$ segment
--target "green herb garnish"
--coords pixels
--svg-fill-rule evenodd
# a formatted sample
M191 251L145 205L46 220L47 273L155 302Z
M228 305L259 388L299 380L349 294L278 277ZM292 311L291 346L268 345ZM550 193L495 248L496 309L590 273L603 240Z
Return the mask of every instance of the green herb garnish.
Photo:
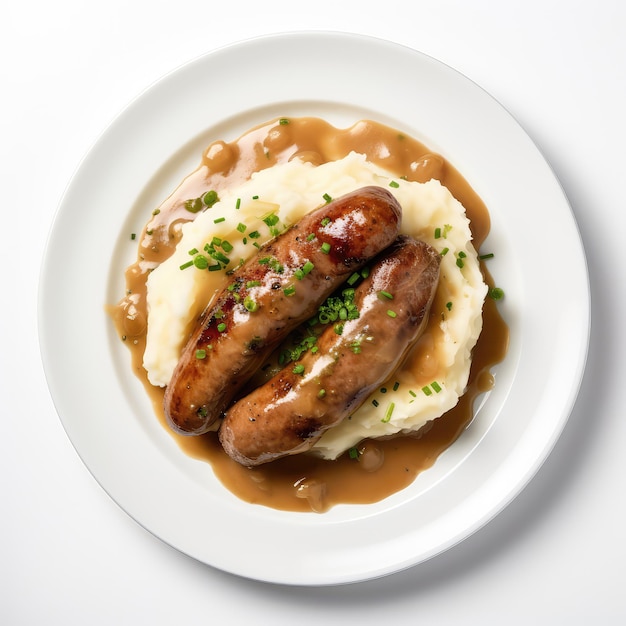
M503 298L504 296L504 290L498 287L494 287L489 290L489 296L494 300L499 300Z
M384 423L388 423L390 420L393 412L395 408L395 403L391 402L388 407L384 416L381 421Z
M210 190L203 195L202 200L204 204L208 207L213 206L219 199L217 192L213 190Z

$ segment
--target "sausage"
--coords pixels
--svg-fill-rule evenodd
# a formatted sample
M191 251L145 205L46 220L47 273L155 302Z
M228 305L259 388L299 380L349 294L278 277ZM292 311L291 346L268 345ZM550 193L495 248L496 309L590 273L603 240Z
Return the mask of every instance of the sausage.
M361 267L394 241L398 234L401 220L401 207L393 195L382 187L368 186L335 199L307 214L297 223L260 248L258 252L233 273L229 284L203 312L183 351L165 392L164 411L170 427L181 434L197 435L206 432L232 402L238 392L269 354L294 328L313 314L320 303L353 272Z
M220 441L227 454L242 465L255 466L285 456L304 452L310 449L325 431L353 413L377 387L391 376L424 330L439 279L440 255L431 246L403 235L378 258L369 276L356 289L355 302L360 313L358 318L346 321L340 335L333 324L329 325L318 338L315 353L309 351L299 360L288 365L266 383L238 401L228 410L219 431Z

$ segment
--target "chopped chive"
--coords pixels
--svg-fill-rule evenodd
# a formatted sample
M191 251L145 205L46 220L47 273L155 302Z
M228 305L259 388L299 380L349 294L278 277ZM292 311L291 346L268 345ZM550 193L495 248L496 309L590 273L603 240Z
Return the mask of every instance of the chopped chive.
M249 289L254 287L261 286L261 281L257 280L253 280L251 281L247 281L246 284L246 288Z
M348 450L348 455L350 459L354 460L358 460L359 456L359 452L357 448L353 447Z
M184 202L185 209L192 213L196 213L203 209L204 204L200 198L196 198L194 199L189 199Z
M304 278L304 274L303 270L299 268L294 271L294 275L296 279L301 280Z
M378 407L379 406L379 402L375 399L374 400L373 398L372 403L374 407Z
M194 247L188 251L188 254L192 256L198 254L199 250L198 249Z
M260 237L261 235L259 231L257 230L256 230L249 233L249 237L252 239L256 239Z
M213 206L219 199L217 192L213 190L209 190L211 191L206 192L202 198L203 201L206 206L209 207Z
M208 265L208 260L205 256L201 255L197 255L193 260L193 263L197 269L207 269Z
M310 261L308 261L303 265L302 270L306 276L308 274L314 269L314 264Z
M259 198L259 196L257 195L253 195L252 198L254 200L258 200Z
M390 300L393 300L394 296L390 293L384 290L380 290L382 291L379 291L379 295Z
M399 188L399 183L397 181L393 180L391 182L390 180L389 186L393 188Z
M400 385L400 384L397 380L394 384L393 389L393 391L397 391Z
M266 225L270 227L275 225L278 223L279 219L278 215L274 213L267 216L262 220Z
M344 328L344 324L336 324L334 327L334 332L338 335L342 335Z
M273 226L269 228L271 236L278 236L281 232L282 230L280 226Z
M240 233L244 233L246 231L247 227L248 226L240 222L237 226L236 228Z
M324 193L323 195L323 199L325 200L327 204L331 202L332 201L332 197L327 193Z
M217 218L214 220L214 224L216 224L224 222L227 219L224 217L219 217L221 218Z
M130 235L131 240L135 240L136 238L136 233L131 233L131 237Z
M296 291L296 289L295 285L289 285L283 289L283 291L284 295L289 297L294 295Z
M413 390L409 390L409 394L413 397L417 397L417 395Z
M252 312L256 311L258 308L258 303L251 298L250 296L245 296L243 304L247 311Z
M444 256L449 252L449 248L447 247L446 247L441 251L440 255L443 256Z
M326 395L326 390L324 389L320 389L317 395L318 398L324 398Z
M440 393L442 389L440 385L435 381L431 383L431 387L436 393Z
M359 280L360 276L361 275L357 272L355 272L348 278L347 283L352 286L353 285Z
M312 233L308 235L306 239L307 241L311 241L316 238L316 235L313 233Z
M218 262L217 264L211 265L208 268L209 271L219 271L221 268L221 266Z
M289 124L289 120L286 118L280 118L279 123L281 125L285 125Z
M381 421L384 423L386 423L390 421L392 414L395 408L395 403L391 402L388 407L384 416Z
M504 292L501 288L497 287L494 287L489 290L489 296L494 300L499 300L503 298L504 296Z
M226 253L230 253L234 248L232 244L229 241L225 240L222 243L222 248Z
M321 220L321 224L322 226L326 226L331 222L330 218L326 217Z
M220 252L214 251L209 254L215 259L215 260L220 262L225 265L227 265L230 263L230 259Z
M223 322L219 324L218 323L217 330L220 332L224 332L226 329L226 324Z
M479 256L479 260L484 260L494 258L494 253L487 253Z
M331 249L331 245L327 242L324 242L321 247L321 251L325 254L329 254Z
M432 391L429 386L426 386L422 387L422 392L427 396L428 396L432 395Z
M195 355L197 359L205 359L206 357L206 350L202 349L197 349Z
M456 263L456 264L459 268L463 268L464 266L464 262L462 258L457 258Z
M397 316L396 312L392 310L387 310L387 315L392 318L396 318Z
M364 279L368 277L370 273L370 268L366 266L361 271L361 275Z
M435 239L439 239L441 236L441 228L437 227L434 232L434 237Z
M182 270L183 270L194 265L194 261L192 260L191 260L187 262L181 265L180 265L179 269Z
M270 261L270 267L276 272L280 274L284 273L284 267L276 258L272 258Z
M461 250L460 252L459 250L458 257L461 258L466 258L466 256L467 256L465 252Z
M447 305L445 305L448 311L451 311L453 305L454 304L450 301L445 304Z
M241 203L241 198L237 198L235 205L235 209L240 209Z
M296 364L292 370L292 372L295 374L300 375L304 374L305 369L304 365L300 364Z

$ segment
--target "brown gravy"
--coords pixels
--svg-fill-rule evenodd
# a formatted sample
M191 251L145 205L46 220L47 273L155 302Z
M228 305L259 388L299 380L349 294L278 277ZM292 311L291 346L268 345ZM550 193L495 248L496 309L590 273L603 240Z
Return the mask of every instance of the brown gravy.
M508 328L499 313L495 302L488 296L483 309L483 330L473 353L473 361L467 391L453 409L412 436L397 436L384 440L366 440L358 446L360 454L357 461L345 454L335 461L327 461L308 455L289 457L252 469L241 467L223 452L215 433L197 437L184 437L169 430L163 414L163 390L149 384L142 364L146 335L146 281L149 271L170 256L180 238L180 225L195 216L184 207L187 200L243 182L254 172L294 158L300 158L317 164L342 158L352 151L366 154L368 159L398 176L421 183L436 178L465 206L471 225L475 246L478 251L490 229L489 214L484 204L459 173L444 158L430 152L425 146L397 130L372 121L360 121L346 129L337 129L321 119L305 117L273 120L252 129L233 142L215 141L204 152L201 164L154 213L140 237L137 261L126 270L127 295L110 311L120 336L130 348L133 371L143 382L152 400L156 414L186 454L209 462L220 481L242 500L284 510L322 512L339 503L370 503L378 501L408 486L420 472L432 465L440 454L455 441L472 420L475 399L494 385L490 368L503 359L508 347ZM493 287L493 280L482 263L482 270L488 285Z

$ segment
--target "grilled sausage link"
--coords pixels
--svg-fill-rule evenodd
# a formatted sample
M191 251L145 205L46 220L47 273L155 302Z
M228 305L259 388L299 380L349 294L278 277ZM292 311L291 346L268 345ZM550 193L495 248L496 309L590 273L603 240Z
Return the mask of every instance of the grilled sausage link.
M378 386L390 377L419 337L427 323L430 307L438 284L440 256L431 246L401 235L395 243L378 258L368 278L356 288L355 299L360 314L358 318L346 321L339 335L331 323L317 340L315 354L309 351L298 361L288 365L266 383L235 403L227 412L219 432L220 440L225 451L240 464L254 466L285 456L308 451L326 430L337 424L357 409Z
M299 324L310 317L319 305L351 272L361 267L394 241L398 234L401 220L401 206L387 189L372 186L362 188L334 200L305 215L300 221L261 248L258 253L233 273L230 283L204 311L183 351L165 393L164 408L169 425L180 434L203 434L220 417L238 392L274 348Z

